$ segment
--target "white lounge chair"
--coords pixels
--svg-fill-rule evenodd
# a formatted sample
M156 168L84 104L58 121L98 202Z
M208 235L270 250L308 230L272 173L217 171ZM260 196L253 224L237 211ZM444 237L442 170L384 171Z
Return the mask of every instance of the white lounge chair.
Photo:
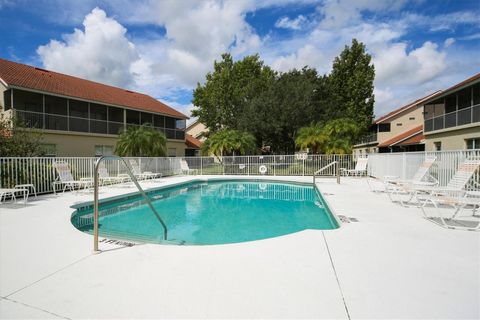
M480 208L480 196L471 196L475 193L480 195L480 192L466 192L465 196L449 196L441 195L428 197L420 208L425 218L443 227L451 229L458 229L476 231L480 231L480 216L475 215L477 209ZM458 218L459 213L467 209L471 209L472 211L471 217L462 216L462 220ZM433 215L427 213L426 206L428 204L432 204L437 214ZM453 209L453 213L445 217L447 211L444 207ZM474 220L475 217L477 221Z
M183 159L180 161L182 173L185 174L189 175L190 173L194 174L198 174L198 170L196 169L190 169L188 164L186 160Z
M433 196L434 197L444 196L455 197L461 196L465 194L467 185L472 177L479 168L480 166L480 159L467 159L458 169L445 187L417 185L404 186L404 189L408 192L412 193L412 198L416 199L420 204L424 205L427 200Z
M354 169L352 169L340 168L341 173L346 176L357 176L366 175L367 173L368 158L358 158Z
M6 201L8 195L10 195L11 200L12 204L16 202L16 193L23 193L24 202L27 203L28 196L29 194L29 190L25 188L20 188L14 187L16 188L0 188L0 203L4 200Z
M397 177L393 176L385 176L382 178L385 187L385 191L389 197L392 202L396 202L395 201L392 196L401 194L406 192L406 187L410 186L426 186L431 187L436 186L440 183L436 178L428 174L429 170L436 161L436 157L426 157L423 163L419 167L412 179L406 180L401 180ZM403 206L403 201L399 200ZM410 199L405 202L409 202L411 198Z
M128 176L122 175L114 176L110 176L110 175L107 169L104 164L100 164L100 166L98 170L100 184L103 185L108 184L121 183L126 182L130 180Z
M93 178L82 178L79 180L75 180L71 172L69 164L65 162L54 162L53 165L58 175L57 179L53 183L54 194L56 194L56 185L63 185L63 193L68 187L72 191L76 189L82 189L80 188L86 189L93 185Z
M163 174L159 173L155 173L148 171L142 172L140 166L134 159L129 159L129 162L133 173L135 177L139 180L148 179L152 179L161 178Z

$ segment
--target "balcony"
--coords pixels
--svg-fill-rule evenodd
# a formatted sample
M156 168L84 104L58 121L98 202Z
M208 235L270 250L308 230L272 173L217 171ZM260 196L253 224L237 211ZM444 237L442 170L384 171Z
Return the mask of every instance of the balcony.
M120 122L108 121L84 118L61 115L27 111L16 110L16 117L20 120L22 125L29 128L43 129L64 131L92 133L109 134L117 135L124 131L124 123ZM157 130L165 134L168 139L185 140L185 131L183 130L171 129L159 127L153 127ZM127 124L127 127L137 127L140 125L131 124Z
M424 123L424 131L428 132L445 129L452 128L473 123L480 123L480 105L476 105L471 107L462 109L425 120Z
M366 135L365 135L359 139L353 144L355 145L367 144L378 141L377 140L377 134L375 131L374 133L370 133Z

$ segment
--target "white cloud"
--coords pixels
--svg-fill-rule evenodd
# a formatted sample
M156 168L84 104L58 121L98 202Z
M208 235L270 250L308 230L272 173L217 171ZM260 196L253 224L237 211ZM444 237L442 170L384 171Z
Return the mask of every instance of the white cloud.
M275 27L280 28L296 30L300 30L305 23L307 22L307 18L303 15L299 15L299 16L292 20L291 19L287 17L283 17L277 20L275 24Z
M96 8L83 20L84 30L77 29L71 34L63 35L63 41L51 40L48 44L38 47L37 51L45 68L93 80L118 86L127 86L132 83L133 77L131 70L132 64L140 58L135 47L126 37L126 29L113 19L106 16L103 10Z
M444 48L448 48L449 47L455 43L455 39L450 37L451 38L447 38L444 42Z

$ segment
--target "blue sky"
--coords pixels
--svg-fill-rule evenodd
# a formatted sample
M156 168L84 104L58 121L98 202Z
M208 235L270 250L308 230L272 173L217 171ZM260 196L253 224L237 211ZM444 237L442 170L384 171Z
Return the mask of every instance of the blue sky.
M439 89L443 89L480 71L480 2L476 0L437 1L407 0L330 0L322 1L302 0L166 1L140 0L66 1L58 0L44 1L0 0L0 19L4 30L0 35L0 57L147 93L188 114L192 108L190 95L198 82L203 82L205 75L223 52L231 52L237 60L248 54L259 53L264 62L280 72L305 66L315 67L321 74L330 72L332 61L352 39L356 38L365 43L376 67L375 93L376 97L375 114L380 115Z

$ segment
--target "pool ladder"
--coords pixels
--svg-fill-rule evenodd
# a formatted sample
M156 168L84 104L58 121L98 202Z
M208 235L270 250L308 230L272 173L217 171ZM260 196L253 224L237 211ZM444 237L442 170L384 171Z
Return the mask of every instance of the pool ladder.
M338 184L340 184L340 172L339 163L338 161L334 161L332 162L313 173L313 184L315 185L316 180L316 176L320 173L329 168L333 166L335 166L335 176Z
M161 224L164 232L164 240L167 240L167 228L165 223L153 206L150 199L145 192L138 182L125 160L121 157L113 155L107 155L105 156L101 156L96 162L94 168L94 248L93 253L95 254L100 253L98 242L99 234L99 198L98 194L99 184L99 175L98 173L101 162L108 159L118 160L124 163L124 164L127 169L127 173L132 181L145 199L148 205L158 220Z

